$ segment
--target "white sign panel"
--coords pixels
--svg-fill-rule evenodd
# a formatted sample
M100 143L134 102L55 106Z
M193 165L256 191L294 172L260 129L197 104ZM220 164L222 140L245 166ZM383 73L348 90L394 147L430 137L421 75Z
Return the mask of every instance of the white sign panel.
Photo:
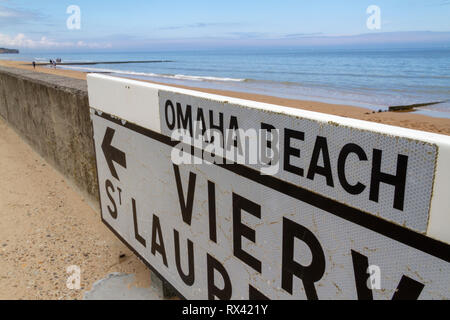
M420 232L425 232L427 228L437 154L437 146L426 142L362 130L358 130L330 122L325 124L311 119L294 117L282 114L269 113L234 105L160 90L159 97L162 133L171 137L173 131L179 129L187 129L187 135L195 131L195 122L207 129L216 129L221 136L228 137L225 131L272 128L278 130L278 145L273 147L279 156L272 174L280 179L372 214L377 215ZM253 165L244 160L245 164L260 170L261 166L259 162Z
M245 102L229 103L168 88L131 81L95 76L88 79L103 221L155 271L165 279L184 297L192 299L450 299L450 246L426 235L433 205L441 142L434 143L429 139L417 139L342 125L336 116L327 121L275 112L245 106ZM240 131L249 135L247 140L271 150L271 161L230 163L230 155L206 147L218 142L242 152ZM130 95L135 85L141 93L147 85L152 99L137 102L144 108L124 105L119 118L116 113L122 93ZM139 110L144 115L158 118L158 124L147 118L128 123L126 109ZM183 138L197 136L199 127L202 144L186 138L183 144L174 139L177 133L183 132ZM251 136L252 130L264 129L265 136ZM117 96L110 101L102 96L108 92ZM188 156L178 160L177 155Z

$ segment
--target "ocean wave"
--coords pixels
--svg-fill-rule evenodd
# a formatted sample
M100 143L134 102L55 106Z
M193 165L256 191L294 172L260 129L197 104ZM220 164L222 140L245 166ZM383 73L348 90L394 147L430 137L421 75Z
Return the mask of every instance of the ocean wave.
M124 75L139 76L149 77L164 78L178 80L206 81L236 82L243 82L248 79L242 79L222 77L204 76L200 76L177 74L165 74L149 73L132 71L101 68L79 67L67 66L63 66L63 68L78 70L83 71L92 72L111 73Z
M246 81L246 79L226 78L207 76L194 76L182 75L178 74L180 75L163 75L163 77L166 77L176 79L185 80L210 81L217 81L236 82L242 82Z

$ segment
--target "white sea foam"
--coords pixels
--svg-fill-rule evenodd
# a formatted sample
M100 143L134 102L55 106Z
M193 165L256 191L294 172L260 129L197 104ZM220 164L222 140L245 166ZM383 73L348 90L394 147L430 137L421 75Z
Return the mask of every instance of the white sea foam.
M78 66L70 66L64 65L63 68L73 69L82 71L93 72L105 72L118 74L140 76L151 77L164 78L178 80L206 81L211 81L234 82L242 82L247 79L241 79L221 77L205 76L198 76L178 74L174 75L166 74L148 73L131 71L123 70L119 70L103 68L97 68Z

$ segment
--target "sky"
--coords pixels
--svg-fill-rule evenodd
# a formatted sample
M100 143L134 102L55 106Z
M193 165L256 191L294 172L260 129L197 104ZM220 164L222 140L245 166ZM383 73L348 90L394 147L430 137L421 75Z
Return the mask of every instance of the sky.
M0 46L32 50L114 50L118 51L181 48L205 48L243 46L304 46L394 44L417 44L450 46L450 0L315 0L225 0L165 0L130 0L124 1L108 0L0 0ZM375 12L366 13L370 5L376 5L380 10L379 28L368 28L367 21ZM67 13L67 9L74 4L80 9L79 29L73 28L78 20L73 18L74 11ZM72 23L70 28L66 25L69 18Z

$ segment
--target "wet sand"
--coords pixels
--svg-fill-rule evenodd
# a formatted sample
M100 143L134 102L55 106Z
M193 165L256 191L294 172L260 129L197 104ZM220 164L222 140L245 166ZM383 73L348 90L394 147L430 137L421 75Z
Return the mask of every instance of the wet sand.
M411 112L389 112L375 113L365 108L343 105L331 104L319 102L283 98L256 94L236 92L223 90L209 89L176 85L147 81L154 83L195 90L210 93L239 98L307 110L357 119L381 123L408 128L448 135L450 135L450 119L446 118L439 118L431 117ZM56 69L51 69L46 67L38 66L34 71L53 74L80 79L86 79L86 73L74 70ZM32 66L25 62L0 60L0 65L11 67L33 70Z

